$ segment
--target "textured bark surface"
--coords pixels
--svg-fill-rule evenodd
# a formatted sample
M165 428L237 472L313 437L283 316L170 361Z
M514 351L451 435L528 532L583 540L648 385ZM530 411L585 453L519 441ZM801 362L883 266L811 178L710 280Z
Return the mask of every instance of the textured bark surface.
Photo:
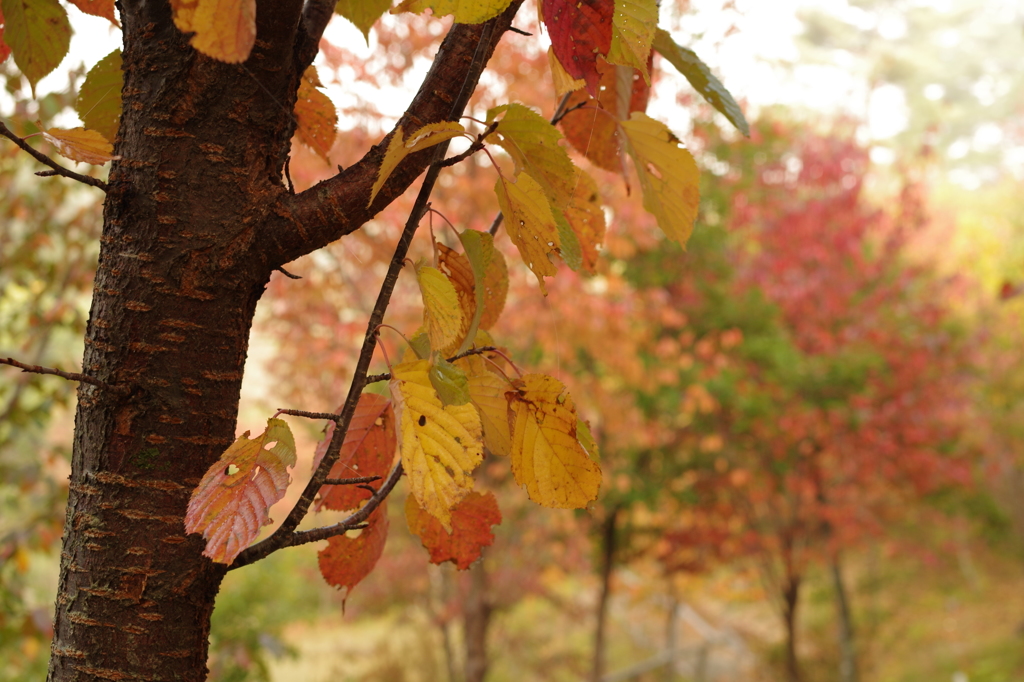
M299 78L315 52L318 1L308 3L305 18L301 0L259 2L257 41L252 57L242 65L221 64L196 53L173 24L168 3L158 0L126 1L120 5L124 37L124 108L105 208L101 250L82 371L130 391L123 394L83 384L80 390L50 673L50 680L205 680L210 615L225 569L200 556L205 542L197 535L185 536L183 521L191 489L234 438L240 386L253 314L273 268L350 233L408 187L430 158L421 154L402 165L370 212L365 206L381 148L340 177L300 195L291 195L280 181L293 129L292 110ZM518 2L489 26L456 27L446 39L437 61L404 121L431 122L451 117L452 87L474 87L480 72L469 65L486 61L517 10Z

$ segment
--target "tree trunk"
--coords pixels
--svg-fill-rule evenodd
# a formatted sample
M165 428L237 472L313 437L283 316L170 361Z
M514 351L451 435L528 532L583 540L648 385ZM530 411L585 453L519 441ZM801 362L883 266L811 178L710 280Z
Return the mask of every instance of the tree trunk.
M488 580L485 563L483 558L474 564L469 571L470 587L464 611L466 657L465 668L465 682L484 682L490 664L487 648L487 636L493 609L488 592Z
M801 581L800 576L790 576L785 584L783 592L783 614L786 631L786 658L785 663L788 682L800 682L801 676L797 652L797 613L799 601L799 593Z
M596 609L596 622L592 660L591 682L600 682L604 674L607 619L607 608L611 593L611 578L613 573L616 544L617 519L619 512L619 507L613 507L601 526L601 589Z
M848 597L841 570L839 556L834 556L831 566L831 571L836 600L837 612L839 624L839 638L840 660L839 666L840 682L858 682L859 678L858 671L854 630Z

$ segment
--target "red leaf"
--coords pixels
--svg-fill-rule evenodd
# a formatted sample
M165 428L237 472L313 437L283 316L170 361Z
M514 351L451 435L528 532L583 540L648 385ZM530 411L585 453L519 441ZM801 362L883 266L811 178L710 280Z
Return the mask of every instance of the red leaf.
M5 25L2 9L0 9L0 63L3 63L11 53L11 48L3 41L4 23Z
M484 495L471 491L452 511L452 534L448 534L438 520L419 506L412 494L407 497L406 515L410 530L421 538L422 544L430 553L431 562L435 564L451 561L461 570L465 570L481 556L482 548L493 543L494 535L490 527L501 523L502 517L493 493L489 492Z
M344 591L343 602L347 599L354 587L358 584L372 571L382 554L386 542L389 525L385 501L369 516L368 527L363 529L357 537L342 535L329 538L327 547L318 553L318 562L321 573L327 583Z
M394 424L394 413L390 401L377 394L364 393L360 397L338 460L331 469L328 478L347 478L371 476L386 476L390 471L397 445ZM315 509L345 510L357 508L372 496L368 490L351 485L339 486L322 486ZM335 422L329 422L323 439L316 449L313 466L315 472L333 437Z
M68 0L73 4L80 9L84 13L108 19L115 26L119 26L115 14L115 5L114 0Z
M542 15L550 36L554 53L567 73L575 79L584 79L592 96L598 97L600 75L597 65L599 55L606 56L611 48L612 29L615 6L614 0L542 0Z

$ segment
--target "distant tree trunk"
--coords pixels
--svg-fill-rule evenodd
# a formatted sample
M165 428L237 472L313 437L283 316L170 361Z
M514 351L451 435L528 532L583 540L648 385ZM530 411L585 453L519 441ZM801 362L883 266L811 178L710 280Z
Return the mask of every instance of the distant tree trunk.
M493 609L488 590L488 580L485 562L481 559L472 566L469 572L470 587L464 613L466 654L465 671L466 682L484 682L490 663L487 648L487 636Z
M802 678L797 653L797 614L801 581L801 576L789 576L783 590L783 614L786 630L786 672L788 682L800 682Z
M601 588L596 610L596 622L592 660L591 682L600 682L604 674L607 618L607 608L611 593L611 579L613 571L616 550L617 520L620 511L619 507L613 507L609 512L601 527Z
M857 664L855 637L848 597L841 570L840 559L836 554L831 564L831 573L835 594L839 627L839 638L840 660L839 664L840 682L858 682L859 678Z

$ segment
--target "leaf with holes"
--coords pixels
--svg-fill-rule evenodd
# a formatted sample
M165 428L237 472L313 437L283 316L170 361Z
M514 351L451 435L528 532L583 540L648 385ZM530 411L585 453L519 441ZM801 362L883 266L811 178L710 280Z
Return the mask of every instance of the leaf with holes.
M452 532L446 532L439 521L421 508L413 495L407 497L405 511L409 530L420 538L423 545L429 552L431 562L438 565L448 561L454 563L459 570L467 570L481 555L482 549L493 544L495 538L491 526L501 524L502 518L496 499L491 492L481 494L474 491L469 493L452 511Z
M542 0L541 6L544 23L548 30L554 54L570 78L584 80L591 96L598 97L600 76L597 66L599 56L607 55L611 47L613 22L615 13L615 0Z
M333 11L348 20L360 30L368 41L369 30L383 14L391 8L392 0L338 0Z
M115 140L118 131L122 109L121 93L123 85L121 50L115 50L96 63L88 73L81 87L75 105L75 109L87 129L97 131L109 141Z
M68 0L84 13L108 19L115 26L119 25L115 16L115 4L114 0Z
M72 129L49 128L43 131L43 137L55 146L59 154L74 161L99 165L103 165L108 161L120 158L112 154L112 146L103 135L98 132L79 127Z
M385 477L390 471L397 447L395 432L395 416L389 399L376 394L363 393L358 402L338 458L327 477L333 479L340 479L373 476ZM315 509L347 510L356 508L371 497L370 491L353 485L326 485L321 488ZM314 457L313 470L317 469L329 446L335 430L335 422L331 421L326 427L324 439L318 444Z
M454 15L455 23L474 24L480 24L498 15L509 6L512 0L404 0L390 12L395 13L406 12L421 13L427 9L431 10L434 16Z
M500 175L495 185L495 190L501 210L505 217L506 230L511 240L517 247L523 260L537 277L542 293L547 294L543 278L557 274L557 267L548 259L549 254L558 254L560 241L557 226L544 190L528 173L522 171L512 183Z
M513 475L532 500L544 506L559 508L582 508L597 498L602 476L600 468L587 454L577 438L577 417L573 401L564 385L553 377L537 374L528 374L513 382L513 389L507 392L513 423L511 455Z
M397 128L390 140L376 180L372 187L367 206L371 205L374 199L389 177L403 160L409 155L444 142L465 133L465 128L458 122L438 122L422 127L406 140L402 128Z
M615 18L613 22L611 46L606 60L610 63L635 68L640 72L647 84L651 83L648 66L652 44L657 26L658 16L657 0L616 0Z
M410 489L420 506L439 520L446 530L451 531L451 511L472 487L471 473L482 460L482 429L478 413L472 405L443 405L429 381L429 361L419 360L393 366L390 386L397 416L401 457L410 481Z
M435 268L421 264L416 264L416 274L424 305L424 324L432 349L441 350L456 342L463 324L463 316L458 294L453 284L444 273Z
M181 31L194 33L190 43L196 50L216 60L228 63L240 63L248 59L256 39L256 0L171 0L174 23Z
M380 506L369 516L367 527L362 529L356 537L341 535L329 538L327 547L318 553L318 564L322 575L327 583L343 591L343 603L350 596L352 589L362 581L374 568L382 555L387 538L389 527L386 502L382 502Z
M287 470L296 464L296 452L294 439L287 423L271 417L263 434L250 441L248 430L233 443L207 472L191 496L185 519L187 533L202 533L208 542L203 554L216 562L228 564L257 537L262 526L270 523L269 508L283 497L290 481Z
M300 82L294 110L297 122L296 134L301 142L309 147L328 164L330 163L329 154L335 141L337 125L337 112L332 102L324 93L317 89L319 81L315 67L309 66Z
M680 146L680 141L665 125L641 113L634 113L629 121L619 124L625 135L627 150L634 160L643 193L643 205L657 220L659 226L669 238L685 246L693 228L699 205L699 172L691 153Z
M4 39L14 58L14 62L28 80L34 96L36 84L59 65L68 52L72 32L66 10L55 0L0 0L0 6L4 19Z

